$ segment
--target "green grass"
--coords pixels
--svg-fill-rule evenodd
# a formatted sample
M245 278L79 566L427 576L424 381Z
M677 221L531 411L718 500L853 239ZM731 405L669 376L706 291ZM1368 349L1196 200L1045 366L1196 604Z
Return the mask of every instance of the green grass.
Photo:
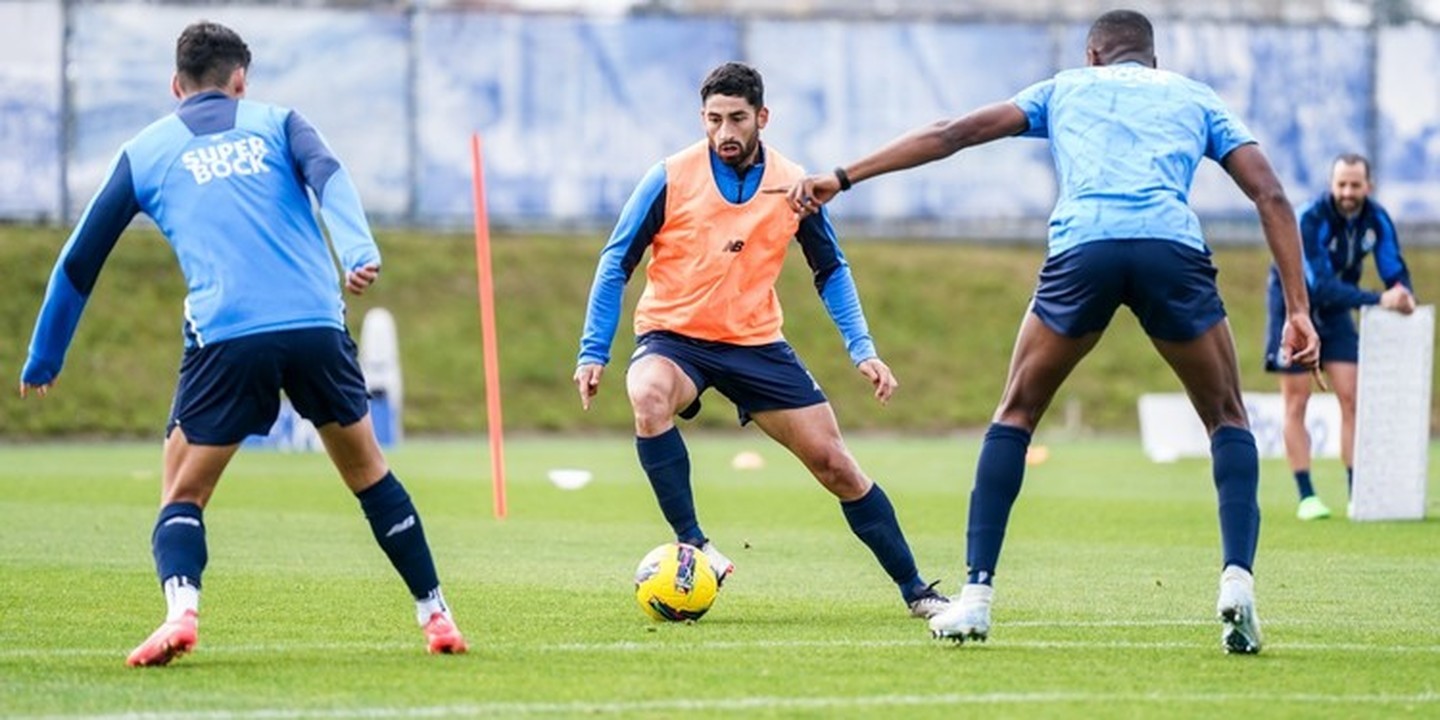
M1265 519L1257 576L1268 647L1258 658L1223 655L1213 614L1219 557L1208 463L1149 464L1133 439L1050 442L1051 460L1031 468L1010 528L990 643L956 647L930 640L860 543L850 535L833 501L781 450L753 433L690 435L701 519L739 568L709 615L695 625L656 625L635 606L629 577L638 558L668 536L626 438L518 438L508 444L509 518L491 518L487 452L482 441L412 442L390 456L420 508L450 601L473 649L460 657L426 657L407 594L372 541L357 508L321 456L242 452L207 512L209 552L199 651L164 669L127 670L122 659L162 616L148 545L158 486L159 448L148 445L10 445L0 450L0 715L213 718L529 716L954 717L973 711L996 717L1434 717L1440 710L1440 558L1436 523L1299 522L1293 519L1293 490L1279 461L1266 461L1261 493ZM906 439L862 437L851 444L869 473L887 485L924 571L953 591L962 568L965 506L978 444L973 437ZM559 491L543 477L553 467L588 467L596 479L580 491ZM1334 461L1316 465L1321 494L1343 508L1343 491ZM741 449L758 449L769 462L761 471L734 471L728 460Z

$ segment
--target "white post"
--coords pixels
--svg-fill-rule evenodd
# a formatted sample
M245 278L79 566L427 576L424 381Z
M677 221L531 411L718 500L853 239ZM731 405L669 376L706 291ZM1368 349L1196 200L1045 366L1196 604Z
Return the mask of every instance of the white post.
M1434 306L1422 306L1409 316L1369 305L1361 312L1353 492L1349 515L1352 520L1421 519L1425 516L1434 335Z
M391 446L399 443L403 437L403 385L398 348L396 324L393 315L386 309L377 307L369 310L363 318L359 348L359 358L371 398L371 413L377 439L382 446Z

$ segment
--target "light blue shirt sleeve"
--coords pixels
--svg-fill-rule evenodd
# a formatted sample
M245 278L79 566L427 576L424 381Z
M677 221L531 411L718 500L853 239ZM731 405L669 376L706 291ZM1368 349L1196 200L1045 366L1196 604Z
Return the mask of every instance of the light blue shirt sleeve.
M295 166L318 200L323 221L345 271L352 271L366 265L380 265L380 253L371 233L358 192L349 174L333 153L317 130L297 112L292 110L286 118L285 129Z
M1049 137L1048 116L1048 105L1055 89L1055 81L1053 78L1033 84L1020 92L1011 101L1024 113L1029 123L1029 128L1021 135L1022 137L1045 138Z
M1217 162L1222 161L1230 152L1243 145L1255 143L1256 139L1239 119L1231 113L1218 96L1210 88L1204 87L1202 101L1208 122L1205 156Z

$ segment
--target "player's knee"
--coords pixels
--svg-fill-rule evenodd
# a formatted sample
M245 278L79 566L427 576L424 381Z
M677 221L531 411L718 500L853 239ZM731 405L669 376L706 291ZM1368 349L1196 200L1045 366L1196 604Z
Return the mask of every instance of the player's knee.
M632 407L637 424L653 424L659 422L669 422L674 413L673 405L668 395L652 385L643 387L631 388L629 394Z
M833 494L842 498L853 498L862 495L869 483L850 454L841 447L828 447L823 452L817 453L806 463L818 481Z

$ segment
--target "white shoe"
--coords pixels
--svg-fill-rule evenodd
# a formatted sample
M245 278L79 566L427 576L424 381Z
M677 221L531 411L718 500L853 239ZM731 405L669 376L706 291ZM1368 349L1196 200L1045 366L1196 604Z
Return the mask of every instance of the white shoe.
M949 639L959 643L969 640L986 641L990 627L990 610L994 593L993 586L981 584L966 584L961 591L958 601L950 603L944 611L930 618L929 625L933 637L937 639Z
M1251 573L1237 566L1232 565L1225 568L1221 577L1219 598L1217 604L1217 613L1222 623L1222 647L1228 654L1256 654L1260 652L1262 643L1259 620L1255 610L1254 581Z
M702 553L708 558L717 580L717 587L722 586L726 579L733 573L735 568L734 563L718 550L713 543L707 541L701 549Z

